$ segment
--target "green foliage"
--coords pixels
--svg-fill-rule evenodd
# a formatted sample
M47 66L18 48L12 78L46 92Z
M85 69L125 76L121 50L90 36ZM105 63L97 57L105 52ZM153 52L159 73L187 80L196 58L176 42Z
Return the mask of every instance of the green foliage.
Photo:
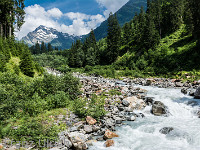
M34 67L33 62L30 52L29 54L29 51L24 51L24 53L22 57L21 56L20 66L19 66L22 72L26 75L30 77L34 77L34 69L33 71Z
M56 77L52 75L45 75L44 78L37 78L27 84L25 80L15 74L7 73L0 73L0 84L1 82L0 91L1 91L0 96L1 103L0 110L0 120L4 120L9 118L13 116L14 117L20 117L24 115L34 116L43 111L49 109L59 108L66 107L69 103L69 101L75 100L79 94L79 81L75 78L68 74L61 77Z
M103 96L92 95L92 96L89 100L87 99L83 100L85 99L78 99L75 101L74 102L74 108L75 113L81 117L91 116L97 119L98 119L102 116L104 116L106 112L104 108L105 102L105 97Z
M52 54L43 54L45 53L38 55L33 55L33 57L34 61L38 62L39 65L44 67L48 67L57 69L61 67L61 66L65 66L67 65L68 59L65 57L61 55L54 55L54 52L52 56Z
M86 65L85 68L85 72L89 72L92 71L92 66Z
M107 61L107 63L111 64L112 63L116 60L119 55L119 49L121 42L121 29L118 22L117 17L118 16L114 15L111 13L108 19L108 34L106 42L107 42L107 55L106 55L108 63Z
M54 141L58 138L57 133L58 135L59 130L58 126L57 126L53 124L43 124L40 120L33 118L25 118L20 122L20 126L18 126L16 130L14 130L10 128L9 133L8 131L7 136L11 137L17 141L33 141L36 145L37 146L45 146L42 144L44 144L43 142L48 139L48 140L53 142Z

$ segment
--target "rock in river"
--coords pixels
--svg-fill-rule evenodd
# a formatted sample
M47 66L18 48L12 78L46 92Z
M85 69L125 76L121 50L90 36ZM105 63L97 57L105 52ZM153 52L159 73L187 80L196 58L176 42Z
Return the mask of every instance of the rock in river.
M153 104L152 109L152 113L157 116L160 116L168 113L167 108L163 103L159 101L155 101Z
M104 144L105 147L110 147L114 145L114 140L107 140Z
M194 98L196 99L200 99L200 88L199 86L194 94Z
M159 132L166 135L167 134L168 134L175 129L172 127L165 127L163 128L159 131Z
M114 138L115 137L119 137L116 133L109 131L111 130L106 130L106 131L103 138L105 139L105 140Z

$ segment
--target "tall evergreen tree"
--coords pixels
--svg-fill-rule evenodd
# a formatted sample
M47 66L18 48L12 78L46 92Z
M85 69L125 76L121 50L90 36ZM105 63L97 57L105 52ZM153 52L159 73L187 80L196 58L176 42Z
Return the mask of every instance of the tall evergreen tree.
M41 52L40 44L37 42L35 45L35 54L40 54Z
M19 66L22 72L26 75L30 77L34 77L34 71L33 71L34 69L33 62L30 52L28 50L24 50L22 57L21 56L20 66Z
M112 14L111 12L108 19L108 27L107 44L107 58L108 56L109 63L113 63L117 58L119 55L119 51L121 40L121 29L117 19L117 16Z
M191 0L189 1L191 12L192 17L193 31L193 35L195 39L198 39L198 46L200 46L200 0Z
M52 52L53 50L52 46L49 42L47 47L48 51L48 52Z
M45 44L42 40L41 47L41 53L46 53L47 51L47 49Z

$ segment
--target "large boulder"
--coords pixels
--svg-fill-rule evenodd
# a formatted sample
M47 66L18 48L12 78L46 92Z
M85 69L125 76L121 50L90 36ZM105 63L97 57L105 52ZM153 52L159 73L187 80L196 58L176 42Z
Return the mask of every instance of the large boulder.
M128 97L124 99L125 101L129 102L130 105L129 106L130 108L138 110L144 109L146 106L145 102L144 101L144 100L136 98L138 97L133 96L132 97Z
M114 140L107 140L104 144L105 147L109 147L114 146Z
M88 134L93 132L93 128L92 127L88 125L84 125L84 131Z
M76 132L72 132L68 134L69 138L72 143L76 143L80 142L83 143L87 141L88 140L88 136L82 133Z
M200 87L198 87L194 94L194 98L196 99L200 99Z
M109 131L111 130L106 130L106 131L103 138L105 139L105 140L114 138L115 137L119 137L116 133Z
M166 115L168 112L167 108L163 103L159 101L155 101L152 106L152 113L157 116Z

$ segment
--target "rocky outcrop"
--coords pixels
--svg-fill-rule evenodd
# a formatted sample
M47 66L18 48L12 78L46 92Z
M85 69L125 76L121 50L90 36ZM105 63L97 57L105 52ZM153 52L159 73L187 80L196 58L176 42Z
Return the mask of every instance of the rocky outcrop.
M155 101L152 106L152 110L151 110L154 115L159 116L163 115L167 115L168 113L167 107L161 102L159 101Z

